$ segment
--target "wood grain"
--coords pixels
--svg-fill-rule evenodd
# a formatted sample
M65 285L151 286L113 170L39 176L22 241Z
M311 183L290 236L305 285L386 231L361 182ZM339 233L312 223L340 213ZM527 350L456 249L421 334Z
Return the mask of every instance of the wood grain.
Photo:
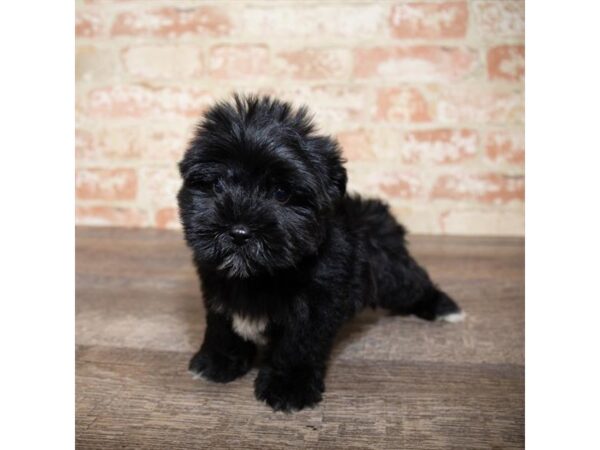
M331 359L324 400L317 408L290 415L274 413L254 399L252 385L257 370L226 386L193 379L187 372L187 361L200 344L205 322L198 284L188 253L178 232L105 228L77 228L76 267L76 439L78 449L142 448L155 449L223 448L304 448L449 449L524 448L524 252L522 238L411 237L411 249L440 285L458 300L469 316L462 324L430 323L411 318L389 317L378 311L366 311L345 326L339 336Z

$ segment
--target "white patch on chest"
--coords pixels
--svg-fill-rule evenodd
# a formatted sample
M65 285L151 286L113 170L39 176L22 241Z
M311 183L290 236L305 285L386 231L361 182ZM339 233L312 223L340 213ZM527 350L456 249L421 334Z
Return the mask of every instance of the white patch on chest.
M232 318L233 331L246 340L252 341L257 344L266 344L266 338L263 334L267 325L267 318L254 318L244 317L233 313Z

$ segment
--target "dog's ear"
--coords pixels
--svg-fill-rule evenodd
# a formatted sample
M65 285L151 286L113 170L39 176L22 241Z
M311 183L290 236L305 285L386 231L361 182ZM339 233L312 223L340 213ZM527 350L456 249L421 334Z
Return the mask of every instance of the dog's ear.
M195 156L197 152L194 143L190 143L187 148L185 152L183 157L177 165L179 170L180 175L183 180L186 180L190 175L196 162L195 160Z
M328 158L328 174L332 184L331 185L330 194L333 199L338 199L344 196L346 192L347 178L347 174L346 169L343 164L343 160L336 142L336 151L331 153Z
M319 159L318 163L324 172L325 184L325 190L331 202L335 201L343 197L346 192L347 178L347 174L339 145L335 139L325 136L310 138L310 144L315 154L319 155Z

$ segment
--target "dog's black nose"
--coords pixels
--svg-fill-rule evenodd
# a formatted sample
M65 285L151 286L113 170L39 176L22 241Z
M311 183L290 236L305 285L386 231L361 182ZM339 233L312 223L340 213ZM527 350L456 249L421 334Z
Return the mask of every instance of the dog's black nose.
M235 243L240 245L244 243L251 235L250 230L246 226L242 225L236 225L230 230L230 234L233 239Z

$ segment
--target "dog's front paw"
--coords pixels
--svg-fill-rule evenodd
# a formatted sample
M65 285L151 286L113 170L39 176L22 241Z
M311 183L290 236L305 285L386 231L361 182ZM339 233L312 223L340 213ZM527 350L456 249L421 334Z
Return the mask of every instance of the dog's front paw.
M189 367L189 371L195 376L201 376L214 382L225 383L232 381L248 372L251 367L251 359L236 355L228 355L221 353L213 352L209 353L200 351L190 360Z
M279 372L271 368L264 368L260 370L255 382L255 394L258 400L265 401L273 410L288 412L314 406L321 401L324 390L323 378L321 373L311 368L304 367Z

